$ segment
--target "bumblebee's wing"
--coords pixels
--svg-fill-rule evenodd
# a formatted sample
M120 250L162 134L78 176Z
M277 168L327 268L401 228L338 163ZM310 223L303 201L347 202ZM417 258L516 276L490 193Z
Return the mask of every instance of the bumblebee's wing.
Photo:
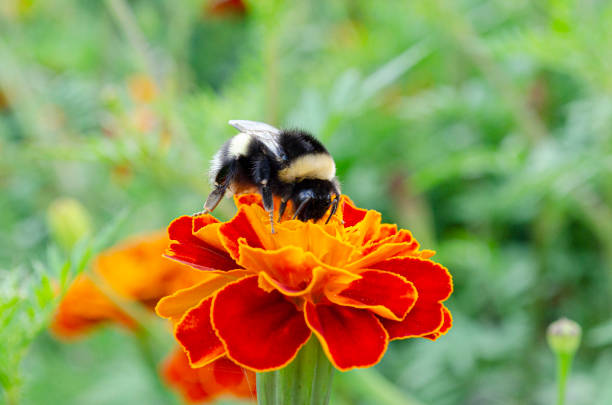
M245 120L230 120L229 124L241 132L248 134L256 138L260 141L280 160L286 160L278 139L281 132L280 130L268 124L260 122Z
M278 129L268 124L260 122L245 120L230 120L228 124L242 132L251 134L268 133L276 135L279 135L281 131Z

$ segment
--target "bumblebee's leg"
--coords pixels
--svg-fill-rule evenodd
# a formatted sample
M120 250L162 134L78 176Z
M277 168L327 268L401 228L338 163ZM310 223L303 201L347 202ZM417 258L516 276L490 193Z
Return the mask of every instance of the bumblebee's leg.
M295 211L294 215L293 215L292 219L296 219L300 214L302 211L311 200L311 198L309 197L303 200Z
M336 213L338 207L339 201L339 195L336 195L333 201L332 202L332 207L329 216L326 221L325 223L327 224L330 220L332 216Z
M274 233L274 221L273 216L274 212L274 203L272 193L270 188L268 184L267 184L260 187L260 192L262 197L264 208L268 213L270 218L271 233Z
M327 220L326 223L330 220L331 216L335 214L337 210L340 200L341 196L340 185L336 177L332 181L334 191L335 195L335 199L333 203L334 204L330 216ZM341 223L344 224L344 220L341 220Z
M285 184L277 191L277 195L280 197L281 201L279 209L278 222L281 222L283 216L286 210L288 203L292 196L294 186L291 184Z
M259 186L259 190L262 197L264 209L269 213L271 230L271 233L274 233L274 217L273 219L274 211L274 203L272 191L270 185L271 171L272 171L269 159L270 158L264 157L255 161L254 164L253 176L256 182Z
M278 222L281 222L282 218L287 206L288 200L282 199L281 202L279 209L279 213Z
M215 189L211 192L207 198L202 211L193 216L212 212L218 205L224 196L229 186L235 178L238 168L238 161L234 160L221 170L222 175L217 177Z
M210 213L215 209L222 199L226 192L227 188L225 185L221 184L216 186L214 190L209 194L205 203L204 204L203 213Z

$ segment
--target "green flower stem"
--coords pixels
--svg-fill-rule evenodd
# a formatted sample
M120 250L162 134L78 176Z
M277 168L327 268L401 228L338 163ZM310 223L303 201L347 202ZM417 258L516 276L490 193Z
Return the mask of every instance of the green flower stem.
M329 361L317 339L313 336L300 351L295 359L285 367L279 370L268 372L257 373L258 405L281 405L285 404L300 405L325 405L329 403L334 368Z
M557 405L564 405L565 401L565 396L567 379L571 366L573 358L573 353L558 353L557 356L557 386L558 390Z
M176 400L160 380L158 372L158 362L155 355L152 339L149 331L143 327L141 325L134 335L136 344L138 348L144 365L149 374L148 376L153 387L158 397L160 404L177 404Z

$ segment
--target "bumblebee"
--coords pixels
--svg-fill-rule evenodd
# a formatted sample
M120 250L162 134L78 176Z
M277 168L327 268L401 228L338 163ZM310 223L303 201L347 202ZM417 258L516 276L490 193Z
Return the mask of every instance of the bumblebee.
M302 221L320 220L331 206L331 210L326 222L336 213L340 197L340 186L336 176L335 162L324 146L310 134L302 130L280 130L268 124L244 120L230 120L229 124L241 132L225 143L213 157L209 174L211 182L214 186L204 205L204 214L213 211L227 192L238 194L258 191L262 197L264 208L270 214L271 231L274 232L274 196L280 197L279 222L286 209L289 200L295 209L293 219L297 218Z

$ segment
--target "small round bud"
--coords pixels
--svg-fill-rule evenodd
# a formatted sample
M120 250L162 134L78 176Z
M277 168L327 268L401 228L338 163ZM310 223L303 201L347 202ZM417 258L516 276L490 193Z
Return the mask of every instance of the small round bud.
M128 86L130 94L133 100L140 103L150 103L156 98L157 94L157 88L152 78L144 74L138 74L130 77L128 81Z
M92 230L92 222L89 214L83 205L77 200L70 198L59 198L52 202L47 211L47 221L52 235L57 244L68 251L72 249L78 240L91 234Z
M574 354L579 347L582 333L580 325L570 319L562 318L549 325L547 332L547 338L549 345L553 351L559 354Z

